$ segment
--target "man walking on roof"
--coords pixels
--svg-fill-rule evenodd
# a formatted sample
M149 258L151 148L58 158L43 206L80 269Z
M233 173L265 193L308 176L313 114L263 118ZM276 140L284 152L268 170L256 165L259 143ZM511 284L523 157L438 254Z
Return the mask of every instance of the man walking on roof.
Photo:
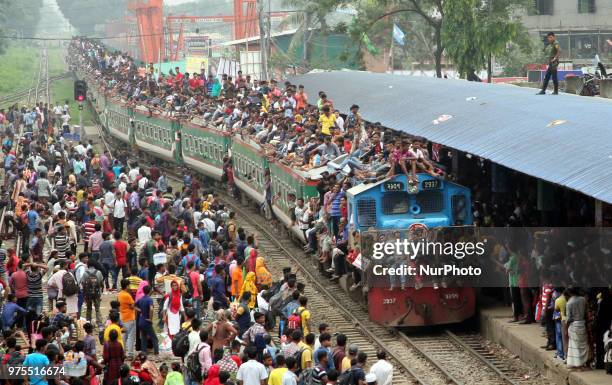
M558 95L558 83L557 70L559 63L559 59L561 52L560 44L558 42L554 33L553 32L549 32L546 37L550 47L548 67L545 76L542 88L538 95L542 95L546 94L546 90L549 82L552 76L554 88L553 95Z

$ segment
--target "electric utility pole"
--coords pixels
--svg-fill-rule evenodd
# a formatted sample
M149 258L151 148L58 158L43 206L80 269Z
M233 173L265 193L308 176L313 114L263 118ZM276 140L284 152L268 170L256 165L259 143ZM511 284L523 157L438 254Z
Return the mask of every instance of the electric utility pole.
M266 24L264 20L264 5L263 0L257 0L257 10L259 22L260 40L260 48L261 68L262 76L263 80L268 80L268 63L267 44L267 40L269 37L269 31L266 30Z

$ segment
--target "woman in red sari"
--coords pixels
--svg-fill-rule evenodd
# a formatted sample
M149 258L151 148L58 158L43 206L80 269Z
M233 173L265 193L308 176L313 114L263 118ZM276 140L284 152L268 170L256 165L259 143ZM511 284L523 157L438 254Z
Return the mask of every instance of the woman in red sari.
M104 377L104 384L109 385L119 378L119 374L121 366L126 358L122 345L118 341L118 334L116 330L111 330L109 334L109 341L104 344L103 349L103 362L106 369Z

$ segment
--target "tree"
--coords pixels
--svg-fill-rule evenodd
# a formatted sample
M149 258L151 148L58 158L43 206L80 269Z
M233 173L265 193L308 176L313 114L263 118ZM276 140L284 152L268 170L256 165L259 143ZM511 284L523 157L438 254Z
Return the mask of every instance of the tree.
M42 0L36 0L30 1L25 4L19 0L0 0L0 8L3 10L0 14L0 34L12 36L22 35L30 36L34 35L36 27L40 18L40 8L42 5ZM7 40L5 39L0 39L0 54L4 52Z
M547 60L545 50L541 49L542 42L540 39L536 38L532 40L528 39L522 44L510 44L507 50L495 59L503 66L503 76L511 77L520 76L520 77L527 76L527 72L526 65L536 63L545 63Z
M318 28L325 44L330 31L327 17L340 6L349 1L335 0L283 0L283 6L292 8L296 10L295 14L292 17L292 22L298 26L290 44L289 51L294 51L297 44L301 43L303 46L303 55L302 60L305 67L309 61L310 51L311 29ZM325 48L322 53L327 56L327 51Z
M420 43L429 46L429 50L432 52L437 76L442 78L442 58L444 50L444 46L442 40L442 31L444 15L444 10L443 6L446 0L366 0L357 5L359 13L357 18L353 21L351 37L356 38L361 38L361 34L365 32L369 33L379 23L389 22L391 17L399 17L408 14L417 15L426 27L426 32L421 31ZM424 37L430 34L433 40L428 44L424 44Z
M525 45L527 33L522 26L519 19L511 18L517 8L528 6L528 0L489 0L485 2L478 0L456 0L452 1L446 1L444 5L445 17L442 36L446 50L446 54L455 64L460 75L464 76L470 71L477 71L487 66L488 78L491 79L491 57L503 54L511 42L521 45Z
M381 6L378 0L368 0L360 2L357 8L357 14L348 30L352 39L364 46L364 37L367 36L367 41L372 47L364 47L375 57L381 50L371 48L381 47L387 47L391 45L391 40L393 24L397 24L406 34L405 45L394 45L395 63L405 61L423 64L427 62L435 63L435 55L436 47L434 43L435 39L434 29L420 16L413 12L399 12L389 16L388 9ZM356 50L357 55L361 54L361 50ZM351 50L347 46L347 52Z
M114 20L121 20L125 14L127 1L123 0L56 0L60 10L65 17L82 35L95 36L96 25L105 23Z
M488 60L490 55L500 54L504 51L507 43L518 38L523 32L518 19L513 19L515 9L529 6L531 0L373 0L382 11L375 13L361 12L359 17L353 23L354 28L358 30L367 30L376 24L393 16L410 13L418 16L430 29L432 39L430 44L435 64L436 75L442 78L442 60L445 50L456 65L465 71L468 66L479 70ZM362 9L370 2L366 0L357 6Z

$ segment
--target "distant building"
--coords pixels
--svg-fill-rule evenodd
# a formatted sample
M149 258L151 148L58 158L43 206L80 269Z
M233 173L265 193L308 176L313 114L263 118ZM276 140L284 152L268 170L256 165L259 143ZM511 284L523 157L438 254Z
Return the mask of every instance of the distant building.
M551 31L555 33L562 47L562 60L571 61L575 64L582 64L591 63L595 54L599 54L601 60L607 64L612 64L612 1L608 0L532 0L534 4L533 8L522 15L522 21L531 34L542 36Z

